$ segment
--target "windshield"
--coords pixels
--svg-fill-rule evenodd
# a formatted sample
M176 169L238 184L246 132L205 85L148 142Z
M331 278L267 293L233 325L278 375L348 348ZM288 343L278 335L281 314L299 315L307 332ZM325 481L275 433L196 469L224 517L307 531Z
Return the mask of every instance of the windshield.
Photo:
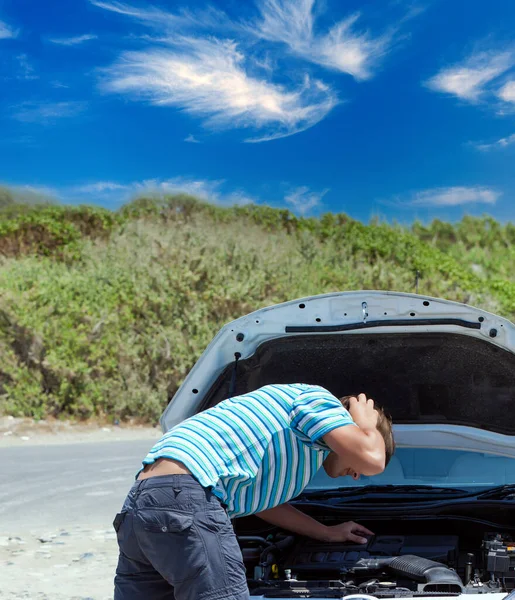
M371 477L362 476L357 482L349 477L329 478L322 467L308 487L306 491L344 487L352 487L372 485L432 485L442 487L475 488L482 487L486 488L515 483L515 458L466 451L422 448L399 448L382 474Z

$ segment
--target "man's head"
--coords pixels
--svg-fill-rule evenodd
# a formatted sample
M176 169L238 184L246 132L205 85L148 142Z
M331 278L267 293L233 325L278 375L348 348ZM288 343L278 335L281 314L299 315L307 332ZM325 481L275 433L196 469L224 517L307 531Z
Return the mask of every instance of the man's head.
M385 413L383 409L374 404L374 407L378 414L377 429L384 440L385 448L385 469L388 464L395 451L395 443L392 428L392 419ZM343 457L338 457L333 451L324 462L324 468L328 475L332 477L336 477L349 475L356 480L360 477L361 473L351 465L348 464ZM350 399L356 397L351 395L340 398L343 407L350 411Z
M375 403L374 407L378 414L377 428L383 439L385 444L385 468L389 463L395 451L395 444L392 427L392 420L390 416L385 413L383 409L379 407ZM348 410L350 406L350 398L355 397L351 395L340 398L343 406Z

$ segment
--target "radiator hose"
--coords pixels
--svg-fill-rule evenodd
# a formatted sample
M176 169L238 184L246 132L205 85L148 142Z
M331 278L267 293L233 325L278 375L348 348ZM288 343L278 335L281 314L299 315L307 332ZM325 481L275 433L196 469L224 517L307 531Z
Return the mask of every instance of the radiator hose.
M423 592L454 593L462 593L463 589L463 584L460 577L456 572L442 564L425 558L411 555L407 555L394 558L388 565L391 570L398 574L401 574L423 583Z
M448 593L463 593L463 584L461 579L457 573L443 564L424 558L412 555L405 555L392 558L382 558L360 559L356 565L356 570L367 570L387 567L396 574L405 576L405 577L422 583L422 587L421 591L427 592Z

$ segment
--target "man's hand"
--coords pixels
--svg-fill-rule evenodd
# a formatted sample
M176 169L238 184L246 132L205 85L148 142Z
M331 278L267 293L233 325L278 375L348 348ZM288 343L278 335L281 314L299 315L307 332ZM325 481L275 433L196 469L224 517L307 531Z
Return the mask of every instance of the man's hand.
M361 537L365 535L375 535L371 531L364 527L353 522L347 522L332 526L327 526L317 521L311 517L288 504L284 504L274 508L255 514L267 522L298 534L322 541L329 542L352 542L363 544L367 542L368 539Z
M383 472L385 468L386 457L385 442L381 434L377 429L379 414L374 407L374 402L363 394L359 394L357 398L353 397L349 398L349 411L357 427L342 426L335 429L323 436L323 440L333 452L358 474L369 476L375 475ZM333 466L335 461L331 459Z
M367 538L361 536L374 534L366 528L351 521L332 526L327 527L327 531L328 537L327 541L332 542L354 542L360 544L364 544L368 542Z
M378 418L378 413L374 406L374 401L371 399L367 399L366 395L362 393L357 398L352 396L349 400L349 411L354 421L360 428L365 430L370 429L374 430L377 426Z

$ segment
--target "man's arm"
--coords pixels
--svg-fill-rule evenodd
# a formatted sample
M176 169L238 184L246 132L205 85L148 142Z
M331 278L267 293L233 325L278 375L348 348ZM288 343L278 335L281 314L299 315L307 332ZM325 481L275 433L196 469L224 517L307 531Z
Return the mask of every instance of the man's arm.
M327 526L317 521L289 504L283 504L255 515L269 523L298 534L322 541L331 542L341 542L350 541L358 543L366 543L366 538L361 537L364 535L373 535L371 531L355 523L351 522L342 523L334 526Z
M385 465L385 445L384 440L377 428L378 413L374 408L374 401L361 394L356 398L351 398L349 411L354 421L358 427L340 427L331 431L324 436L324 441L335 454L343 459L346 465L351 466L356 472L368 476L376 475L384 471Z

